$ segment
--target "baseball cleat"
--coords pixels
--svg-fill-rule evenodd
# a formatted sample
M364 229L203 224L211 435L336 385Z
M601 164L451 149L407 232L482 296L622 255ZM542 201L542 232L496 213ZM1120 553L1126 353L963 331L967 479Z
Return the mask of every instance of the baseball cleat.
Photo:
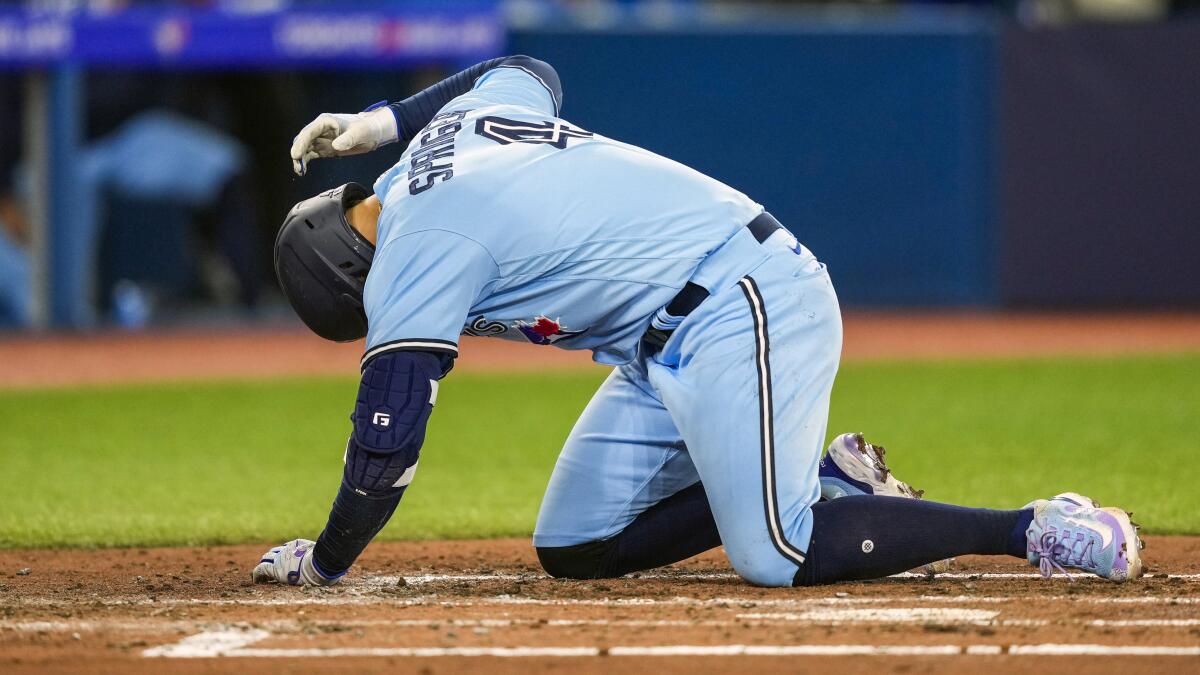
M855 495L869 495L902 497L920 499L924 491L916 490L895 478L884 461L885 448L867 443L861 433L847 433L839 436L832 441L825 456L820 460L819 473L822 499L831 499Z
M867 443L862 433L847 433L839 436L832 441L826 454L820 461L818 474L821 488L821 498L828 500L857 495L871 495L921 499L924 492L896 479L884 461L886 451L884 447ZM948 559L927 564L918 570L930 575L947 571L952 561Z
M1130 520L1129 513L1114 507L1102 508L1088 497L1075 493L1063 493L1048 500L1037 500L1025 506L1034 509L1034 517L1027 531L1027 558L1047 579L1057 570L1071 577L1065 568L1080 569L1117 582L1141 577L1144 569L1140 553L1145 546L1138 534L1140 526Z

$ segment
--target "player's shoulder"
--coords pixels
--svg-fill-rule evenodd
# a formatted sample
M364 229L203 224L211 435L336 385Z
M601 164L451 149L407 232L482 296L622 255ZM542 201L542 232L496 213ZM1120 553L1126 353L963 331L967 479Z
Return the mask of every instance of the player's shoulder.
M379 240L375 251L375 261L395 261L401 264L410 264L414 259L427 258L434 262L441 258L452 257L494 262L491 247L482 232L470 222L455 217L447 211L442 211L449 217L429 218L424 216L425 209L411 210L402 206L394 210L404 215L385 221L381 219Z
M479 90L511 84L522 89L533 90L539 95L544 94L549 97L553 112L557 114L561 110L562 98L562 88L556 72L548 64L526 56L518 56L510 58L503 64L482 75L475 84L475 89Z
M462 226L453 220L439 219L435 222L425 218L403 218L385 225L381 223L379 240L376 249L377 256L389 250L406 249L413 249L421 247L430 247L446 249L471 243L487 248L472 232L471 228Z
M503 116L531 120L539 120L558 119L556 114L552 113L541 107L527 105L517 102L497 102L479 98L473 98L469 92L451 101L439 111L439 115L461 115L460 119L464 121L464 129L467 121L473 121L483 117L492 116Z
M494 68L483 75L476 82L472 90L452 100L443 110L481 109L493 106L510 106L527 109L536 114L557 116L561 107L561 91L556 81L552 84L545 81L545 75L518 63L511 63Z

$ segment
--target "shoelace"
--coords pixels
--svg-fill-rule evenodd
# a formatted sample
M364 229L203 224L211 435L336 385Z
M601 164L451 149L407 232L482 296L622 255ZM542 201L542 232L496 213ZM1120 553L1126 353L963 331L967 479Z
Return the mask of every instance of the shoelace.
M1047 532L1042 534L1038 541L1029 543L1029 550L1039 555L1039 571L1044 578L1051 578L1056 570L1066 576L1068 580L1074 583L1074 577L1055 559L1056 555L1061 556L1068 550L1066 546L1062 544L1055 533Z
M886 448L881 445L875 445L864 442L861 438L856 439L861 441L860 450L872 464L877 474L877 481L886 482L891 473L885 462ZM914 499L922 499L925 491L916 489L901 481L897 480L897 487L903 493Z

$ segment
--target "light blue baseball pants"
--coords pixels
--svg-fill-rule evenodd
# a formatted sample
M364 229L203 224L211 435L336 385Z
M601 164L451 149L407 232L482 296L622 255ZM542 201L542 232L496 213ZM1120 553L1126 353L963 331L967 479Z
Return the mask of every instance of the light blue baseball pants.
M819 499L818 463L825 439L830 395L841 352L842 328L837 299L825 267L785 232L778 232L764 244L772 255L734 285L710 296L680 323L663 349L615 369L592 399L570 435L554 469L535 528L535 547L569 546L614 537L646 508L701 480L727 554L736 571L749 582L765 586L791 586L812 534L811 506Z

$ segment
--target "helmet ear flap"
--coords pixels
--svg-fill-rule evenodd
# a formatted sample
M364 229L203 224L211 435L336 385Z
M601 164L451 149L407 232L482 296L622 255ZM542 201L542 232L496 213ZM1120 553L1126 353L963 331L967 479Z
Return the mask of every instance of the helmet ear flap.
M305 324L322 338L342 342L360 339L366 335L367 323L363 303L364 290L375 248L351 226L346 218L346 209L368 197L370 193L359 184L349 183L298 203L288 214L277 236L274 257L277 279L290 304Z

